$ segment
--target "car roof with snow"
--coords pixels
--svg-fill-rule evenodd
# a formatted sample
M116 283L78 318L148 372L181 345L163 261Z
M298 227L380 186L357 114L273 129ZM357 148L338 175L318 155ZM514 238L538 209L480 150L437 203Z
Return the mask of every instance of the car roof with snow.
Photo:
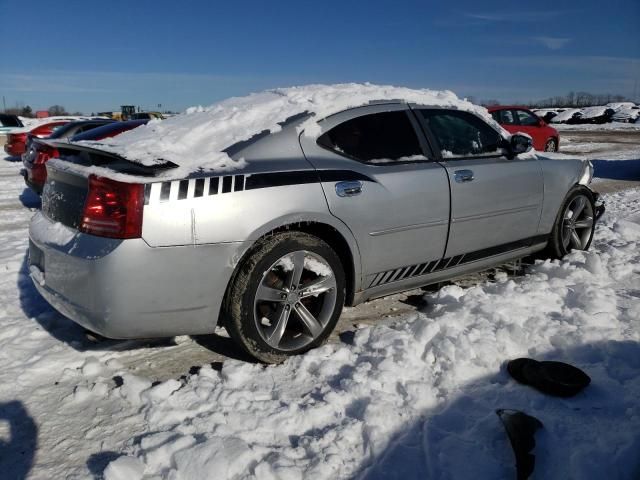
M493 120L486 109L460 99L452 92L378 85L349 83L333 85L314 85L274 89L241 97L234 97L206 107L192 107L182 114L162 121L154 119L147 124L101 143L82 142L78 145L99 149L147 167L170 163L177 165L185 174L199 170L230 170L240 167L240 161L229 156L227 149L231 146L250 139L261 132L275 133L282 130L284 121L308 112L308 116L294 127L310 136L322 134L318 121L341 111L378 102L402 102L435 107L451 108L473 112L482 117L497 129L502 130Z

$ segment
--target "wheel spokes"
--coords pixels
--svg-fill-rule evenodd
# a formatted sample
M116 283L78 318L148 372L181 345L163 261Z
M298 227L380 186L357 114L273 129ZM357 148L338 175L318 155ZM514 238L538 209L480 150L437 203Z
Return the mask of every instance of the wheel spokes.
M570 237L572 246L577 249L582 249L582 242L576 231L572 229Z
M591 228L593 225L593 218L591 217L586 217L581 220L577 221L575 224L575 228L583 229L586 228Z
M321 333L323 328L319 321L309 311L302 303L297 302L294 307L296 313L303 323L310 335L314 339Z
M297 251L292 254L293 269L291 273L289 284L289 289L294 290L298 288L302 274L304 269L305 253L304 251Z
M287 326L291 311L288 305L284 305L280 307L279 312L278 319L273 329L267 338L267 343L273 347L277 348L281 341Z
M586 204L586 200L584 196L580 196L576 198L576 203L574 207L573 214L572 218L578 218L584 209Z
M336 283L335 279L333 275L321 277L305 285L301 288L299 293L301 298L312 296L316 296L320 294L330 290L336 287Z
M258 288L256 295L256 299L260 301L273 302L283 302L286 297L286 293L282 290L277 289L269 287L261 283Z

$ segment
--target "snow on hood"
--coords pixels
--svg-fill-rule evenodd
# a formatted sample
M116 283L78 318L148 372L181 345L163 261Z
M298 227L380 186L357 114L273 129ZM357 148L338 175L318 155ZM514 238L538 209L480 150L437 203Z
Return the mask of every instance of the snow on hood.
M269 90L242 97L234 97L206 107L191 107L183 114L164 120L152 120L148 124L109 139L108 143L84 141L80 143L114 153L132 161L149 166L171 161L189 173L202 168L209 170L232 170L244 166L244 160L232 160L223 150L237 142L248 139L255 134L267 130L274 132L281 129L280 123L288 118L306 111L315 115L298 127L308 135L317 135L321 132L317 121L332 114L377 100L399 100L433 106L448 107L476 112L501 131L503 131L492 119L485 109L460 99L452 92L378 85L349 83L333 85L313 85Z

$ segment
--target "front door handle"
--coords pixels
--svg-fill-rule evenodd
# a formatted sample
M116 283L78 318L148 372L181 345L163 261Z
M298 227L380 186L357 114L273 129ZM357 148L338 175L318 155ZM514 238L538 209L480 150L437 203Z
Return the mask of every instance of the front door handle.
M474 180L474 174L472 170L458 170L454 172L454 178L457 183L461 183L468 182Z
M340 197L349 197L353 196L358 195L362 192L362 182L358 181L344 181L338 182L335 186L336 194Z

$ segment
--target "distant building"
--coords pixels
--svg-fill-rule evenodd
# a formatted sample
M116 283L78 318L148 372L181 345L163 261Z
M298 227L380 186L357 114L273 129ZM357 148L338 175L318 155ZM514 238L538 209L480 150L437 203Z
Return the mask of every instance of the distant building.
M48 111L44 110L45 111L40 110L42 111L36 111L35 115L37 119L38 118L45 118L49 117L49 115Z

